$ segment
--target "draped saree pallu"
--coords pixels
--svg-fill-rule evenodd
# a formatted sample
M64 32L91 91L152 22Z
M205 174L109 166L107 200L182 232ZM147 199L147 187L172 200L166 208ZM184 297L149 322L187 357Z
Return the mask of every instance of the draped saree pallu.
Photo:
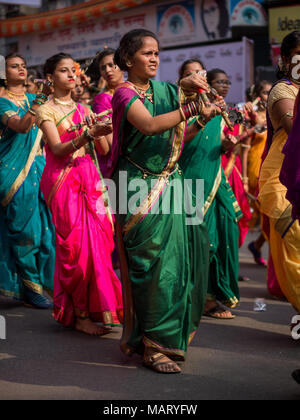
M178 88L167 83L157 82L150 82L150 87L145 96L141 97L132 84L126 82L117 88L112 101L114 130L113 153L115 157L121 154L114 176L119 188L118 218L121 226L129 270L129 282L123 285L124 297L129 293L132 298L132 307L124 309L134 318L126 321L125 314L125 334L121 344L122 350L128 353L142 350L143 345L153 348L177 360L184 360L186 350L197 328L203 311L207 287L208 265L208 237L204 223L188 224L184 201L192 199L179 194L183 191L183 177L177 163L184 141L186 123L181 123L174 129L155 136L146 136L133 127L127 120L127 112L134 101L141 100L153 116L173 111L179 107ZM141 185L139 197L135 200L137 196L132 184ZM122 194L126 190L126 197Z
M49 211L39 188L40 181L45 164L45 160L41 151L41 133L35 124L28 133L18 133L8 128L7 124L10 117L17 115L22 118L30 107L36 95L26 94L24 105L18 107L12 102L5 98L0 98L0 131L2 135L0 139L0 199L1 203L0 214L1 219L0 228L0 247L2 251L0 257L0 294L23 300L28 291L43 295L43 287L51 291L53 290L54 262L55 249L54 230Z
M185 178L195 180L204 179L204 203L203 207L204 219L208 229L210 244L210 257L208 291L207 299L218 300L233 309L238 303L240 297L238 283L238 274L239 268L238 249L239 231L237 222L243 216L231 188L225 177L221 164L221 148L220 131L221 117L217 116L209 122L195 137L192 141L184 146L179 162L184 174Z
M287 189L286 197L292 205L292 214L293 220L299 219L298 220L300 224L300 90L295 103L294 120L292 130L289 135L288 139L282 151L285 156L281 170L280 176L280 180Z
M222 155L221 160L225 175L228 180L231 187L237 200L239 206L242 212L242 217L238 220L238 225L240 233L239 240L239 248L243 245L244 241L249 229L248 225L252 217L248 200L246 193L244 189L242 178L242 166L241 159L239 153L239 149L233 148ZM231 133L226 126L223 130L225 135L230 134L238 136L240 132L240 127L237 123ZM222 125L224 128L224 124L222 121Z
M288 81L280 81L272 89L269 96L267 120L268 118L268 137L259 179L259 193L258 197L264 218L263 229L270 242L271 263L268 269L268 285L269 291L273 283L276 283L276 278L283 293L290 303L300 312L300 257L299 253L300 245L300 227L298 223L294 223L292 217L292 206L289 201L285 198L287 190L285 186L281 183L279 179L284 157L282 151L288 138L287 134L273 114L272 108L277 101L288 98L295 100L298 90Z
M79 152L63 157L55 157L48 145L46 145L46 166L41 181L41 189L52 214L56 235L56 249L54 287L54 319L66 326L73 326L76 316L89 316L92 320L102 322L106 325L113 325L122 323L122 301L121 284L113 270L111 262L111 253L114 247L113 238L113 222L106 195L107 191L100 174L100 178L95 166L89 155L79 156ZM38 123L48 120L52 121L56 124L62 143L69 141L79 133L68 133L67 129L72 125L82 121L84 114L84 108L80 105L66 116L60 115L48 105L43 105L38 112Z

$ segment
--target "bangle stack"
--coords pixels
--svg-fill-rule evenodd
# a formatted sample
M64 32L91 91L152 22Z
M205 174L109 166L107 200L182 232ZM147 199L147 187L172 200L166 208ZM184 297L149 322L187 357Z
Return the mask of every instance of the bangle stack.
M44 94L38 94L37 96L36 94L36 98L33 101L33 103L37 105L41 105L45 104L48 100L48 97Z
M190 118L197 115L201 114L203 106L202 102L199 103L199 102L192 101L187 104L180 107L179 110L182 117L184 121L186 121Z

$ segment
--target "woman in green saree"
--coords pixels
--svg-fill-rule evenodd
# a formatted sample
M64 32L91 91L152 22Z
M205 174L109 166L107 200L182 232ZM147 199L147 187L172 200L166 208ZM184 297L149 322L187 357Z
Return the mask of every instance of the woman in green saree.
M5 253L1 255L0 293L5 296L17 298L34 307L46 309L52 306L49 300L43 296L43 287L53 290L55 244L54 239L54 230L49 213L39 188L40 179L44 168L45 162L41 149L41 133L35 124L35 114L40 105L48 99L46 94L35 95L25 93L24 85L27 75L26 63L20 55L14 54L6 58L6 87L0 99L0 130L2 134L0 142L0 198L1 204L0 215L2 219L0 227L0 248L4 249ZM44 93L49 92L49 87L44 87Z
M129 269L129 282L122 285L125 299L125 333L121 348L127 353L142 350L144 365L160 373L177 373L182 371L175 361L184 361L187 347L197 328L203 311L207 287L208 263L208 238L205 223L189 224L185 208L193 206L191 193L181 197L184 181L177 163L184 143L194 137L200 129L198 122L186 129L186 120L192 115L200 115L206 121L221 111L215 106L205 108L198 103L192 103L189 108L180 105L180 94L177 87L168 83L150 81L156 74L159 63L159 48L157 38L153 33L143 30L134 30L124 36L115 55L115 62L123 70L128 72L128 80L117 88L112 99L114 135L112 150L112 159L120 157L114 174L119 191L118 217L122 232ZM207 88L205 78L194 76L185 81L185 87L196 91L200 88ZM132 308L126 302L127 294L132 294ZM131 325L126 313L134 318Z
M238 244L239 232L237 221L242 215L230 186L224 174L221 164L222 147L221 142L221 117L217 116L213 119L184 147L179 162L186 178L194 180L204 179L204 201L203 212L209 235L210 249L209 277L207 298L203 314L219 319L231 319L235 317L231 312L218 305L217 300L230 308L234 308L239 300L238 273L239 268L238 253ZM180 80L189 74L203 70L203 64L197 60L191 59L183 63L179 72ZM189 124L194 124L192 119Z

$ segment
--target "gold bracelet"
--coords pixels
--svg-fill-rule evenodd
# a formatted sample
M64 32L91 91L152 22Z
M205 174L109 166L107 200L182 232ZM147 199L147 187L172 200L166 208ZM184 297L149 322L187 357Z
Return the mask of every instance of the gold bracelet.
M186 118L183 111L181 107L179 107L179 111L184 122L185 120L186 122Z
M205 123L202 118L202 120L198 119L200 118L198 116L195 121L196 125L202 129L204 128L206 124Z
M72 147L73 145L74 150L79 150L80 148L81 147L77 147L73 138L71 141Z
M241 144L241 147L249 149L251 148L251 145L243 144Z

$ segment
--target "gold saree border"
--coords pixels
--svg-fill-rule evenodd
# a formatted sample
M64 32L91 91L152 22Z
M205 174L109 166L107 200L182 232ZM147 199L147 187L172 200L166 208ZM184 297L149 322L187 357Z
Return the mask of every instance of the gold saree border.
M167 348L161 345L153 340L150 339L144 335L143 338L143 342L145 346L145 347L149 347L154 349L168 356L176 358L176 359L184 361L185 359L185 351L179 349L175 349ZM189 337L189 343L191 340L191 334ZM193 337L195 333L192 333L192 339Z
M31 168L33 162L40 149L40 144L42 136L42 132L43 131L39 130L34 144L24 168L23 168L14 182L11 187L7 194L1 202L2 206L4 207L8 205L25 180Z
M22 281L26 287L35 292L41 295L43 294L43 287L40 285L31 281L24 279L22 279Z
M204 205L202 210L204 215L206 214L216 195L220 185L222 178L222 168L220 164L220 166L215 180L214 185Z
M184 137L186 126L186 122L182 121L173 130L173 136L172 147L167 165L165 167L162 172L158 176L158 180L155 185L146 198L139 207L137 212L129 218L127 222L124 225L122 230L123 234L127 234L141 219L144 215L148 214L150 210L159 197L162 191L166 184L166 182L170 173L174 168L179 158L184 139Z

